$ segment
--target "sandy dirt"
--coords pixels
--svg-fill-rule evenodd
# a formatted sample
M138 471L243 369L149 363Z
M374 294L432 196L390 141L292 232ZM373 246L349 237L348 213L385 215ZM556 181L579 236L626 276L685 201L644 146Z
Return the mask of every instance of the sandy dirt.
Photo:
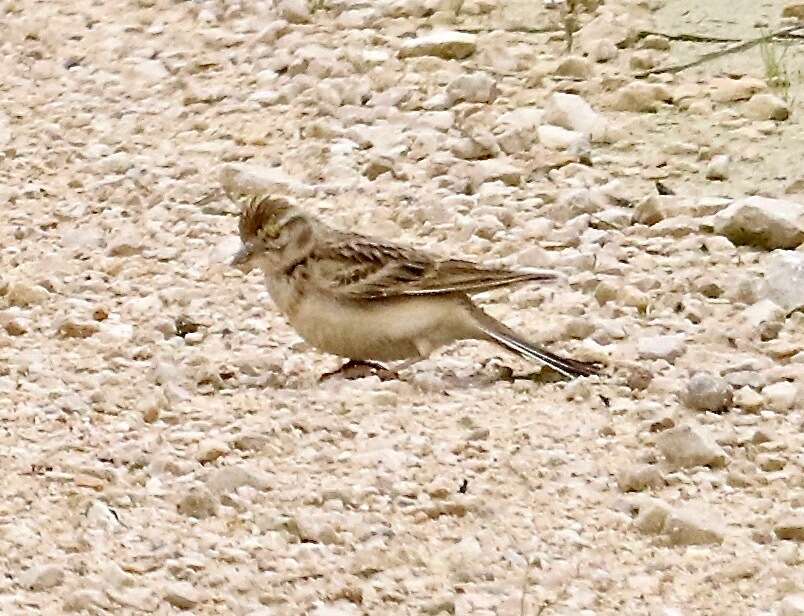
M0 318L0 614L53 614L420 615L804 615L804 312L778 308L765 283L777 247L801 255L796 243L744 246L717 232L715 219L735 199L756 195L804 205L804 44L794 38L784 59L791 87L770 88L757 47L683 72L635 79L642 71L688 60L724 46L637 36L643 30L749 39L790 23L780 18L787 2L607 2L593 12L579 8L572 55L567 55L562 10L533 2L466 0L457 17L447 1L311 2L231 2L5 0L0 5L3 76L0 80ZM248 165L329 224L483 262L555 267L567 281L478 296L487 311L554 351L606 364L606 376L563 383L534 373L536 368L479 341L446 347L396 380L317 381L342 361L309 348L274 309L258 273L245 276L226 265L238 244L236 210L223 200L196 207L227 165ZM398 53L435 28L473 30L475 50L462 60ZM580 95L594 109L595 127L567 134L542 130L555 92Z

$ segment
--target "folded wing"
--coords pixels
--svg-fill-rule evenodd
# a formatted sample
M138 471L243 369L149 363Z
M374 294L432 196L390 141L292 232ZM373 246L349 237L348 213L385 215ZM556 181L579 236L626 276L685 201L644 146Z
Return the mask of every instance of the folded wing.
M353 299L372 299L405 296L437 295L458 292L473 294L524 281L555 280L558 276L553 272L533 269L513 270L480 266L472 262L460 260L439 260L423 252L389 243L380 242L356 235L343 233L334 235L328 242L320 244L316 250L316 258L311 260L317 270L315 279L329 282L328 290Z

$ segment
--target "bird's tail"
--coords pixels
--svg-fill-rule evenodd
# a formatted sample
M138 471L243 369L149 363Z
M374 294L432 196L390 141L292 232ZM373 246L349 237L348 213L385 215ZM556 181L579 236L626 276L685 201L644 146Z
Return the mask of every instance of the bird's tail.
M546 350L523 339L505 326L480 310L478 325L487 338L508 350L524 358L536 361L546 365L567 378L600 374L600 369L594 364L560 356Z

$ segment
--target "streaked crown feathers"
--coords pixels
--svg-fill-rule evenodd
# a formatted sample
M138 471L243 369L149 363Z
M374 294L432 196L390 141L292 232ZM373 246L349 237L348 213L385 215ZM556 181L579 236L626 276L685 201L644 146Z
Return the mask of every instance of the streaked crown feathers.
M240 202L242 207L239 223L239 233L243 243L257 239L275 238L278 233L287 214L291 212L294 208L290 201L280 196L259 194L261 195L245 195Z

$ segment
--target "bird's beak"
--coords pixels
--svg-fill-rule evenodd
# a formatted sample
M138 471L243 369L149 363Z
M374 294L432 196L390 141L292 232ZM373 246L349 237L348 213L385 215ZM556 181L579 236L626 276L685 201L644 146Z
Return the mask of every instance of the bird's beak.
M252 255L252 251L250 247L244 244L243 244L230 261L230 265L247 273L251 268L247 266Z

